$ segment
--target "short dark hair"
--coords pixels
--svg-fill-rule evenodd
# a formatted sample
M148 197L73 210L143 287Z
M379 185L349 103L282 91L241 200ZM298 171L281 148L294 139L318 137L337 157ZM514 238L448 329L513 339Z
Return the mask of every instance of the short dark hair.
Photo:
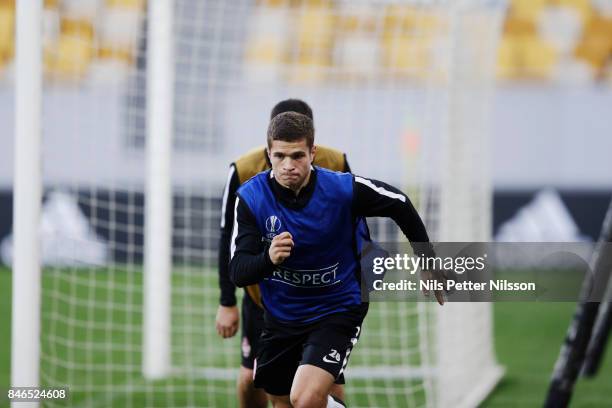
M270 122L267 135L267 140L268 148L270 148L273 141L278 140L288 142L296 142L305 139L309 148L312 148L314 144L314 127L312 119L303 114L292 111L281 113L273 117Z
M313 115L312 110L308 104L304 101L299 99L287 99L277 103L273 108L270 115L270 120L276 116L281 113L291 111L295 112L300 113L307 116L313 121Z

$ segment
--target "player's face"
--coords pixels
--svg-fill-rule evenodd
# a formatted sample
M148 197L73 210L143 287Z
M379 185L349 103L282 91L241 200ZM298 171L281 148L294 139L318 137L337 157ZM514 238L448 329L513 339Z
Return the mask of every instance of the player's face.
M309 181L310 169L314 156L316 147L309 148L305 139L295 142L289 142L274 140L269 148L268 152L275 178L280 184L297 192Z

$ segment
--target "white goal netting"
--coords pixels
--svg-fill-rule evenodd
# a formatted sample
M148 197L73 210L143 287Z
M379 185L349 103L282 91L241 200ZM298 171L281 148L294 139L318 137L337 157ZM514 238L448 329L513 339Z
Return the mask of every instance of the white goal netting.
M219 233L220 201L229 163L246 151L264 143L270 109L279 100L294 97L307 101L313 108L317 142L345 151L353 172L401 187L419 208L433 239L440 241L487 241L490 233L491 208L487 121L503 2L479 0L235 0L174 0L174 78L159 78L173 83L174 111L171 160L172 202L172 255L169 369L165 377L153 380L143 376L143 320L145 228L146 97L147 41L147 4L142 0L46 1L45 16L45 83L43 95L43 166L46 197L41 224L44 266L41 383L70 386L72 405L109 407L172 406L233 406L240 347L239 336L223 341L214 330L219 296L216 261ZM347 402L354 407L477 406L502 375L493 353L491 304L450 304L440 308L428 303L374 302L347 371ZM375 238L385 242L400 239L393 223L372 220Z

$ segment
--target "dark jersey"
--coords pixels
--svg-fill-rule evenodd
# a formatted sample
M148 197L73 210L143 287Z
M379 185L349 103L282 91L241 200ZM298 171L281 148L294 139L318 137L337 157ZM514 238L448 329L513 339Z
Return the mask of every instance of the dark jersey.
M234 221L234 211L236 192L243 183L260 172L270 169L270 164L264 147L260 147L250 151L233 162L230 167L223 195L222 205L221 228L218 257L219 284L221 289L220 304L224 306L232 306L236 305L235 286L230 280L228 270L230 258L229 254L232 228ZM325 146L317 145L317 151L313 164L322 167L335 171L350 172L350 168L345 156L342 152ZM247 292L256 304L261 305L259 289L256 284L246 288Z
M384 216L392 218L411 242L416 253L422 253L428 256L433 253L424 225L408 198L397 189L379 181L346 174L333 173L314 167L308 184L296 195L290 190L279 185L270 172L260 174L240 189L235 211L230 276L236 285L243 286L259 283L263 289L265 310L279 320L298 322L312 321L331 313L342 311L361 302L358 278L358 254L353 247L356 222L360 217L375 216ZM272 265L266 243L277 229L282 230L283 224L292 233L295 245L289 258L279 266Z

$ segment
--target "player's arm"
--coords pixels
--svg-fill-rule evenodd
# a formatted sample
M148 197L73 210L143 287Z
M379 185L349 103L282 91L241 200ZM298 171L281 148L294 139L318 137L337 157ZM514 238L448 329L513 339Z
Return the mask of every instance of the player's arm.
M226 185L224 189L222 201L222 210L220 226L220 236L218 254L218 270L220 293L220 303L217 310L215 322L216 330L221 337L226 338L234 336L238 330L239 320L239 312L236 305L235 286L231 281L229 277L229 268L231 235L234 217L235 194L240 184L238 175L234 164L230 164Z
M220 228L220 235L218 255L218 265L219 285L221 294L220 299L220 305L230 307L236 305L235 286L229 276L230 247L232 228L234 221L234 210L237 190L240 185L239 178L233 162L230 166L226 184L223 194L222 205L222 210Z
M354 215L368 217L379 216L391 218L400 228L409 241L415 254L427 257L434 257L435 253L423 222L418 213L407 196L398 189L381 181L355 176L354 180L353 211ZM436 290L435 294L439 303L443 304L444 300L441 292Z
M246 203L237 196L236 201L234 227L232 234L230 269L230 277L236 286L242 287L257 283L273 273L275 266L283 262L290 254L293 243L291 236L287 232L280 234L274 238L270 246L263 245L261 237L255 218Z
M423 254L426 256L433 255L433 248L429 241L429 237L425 227L418 213L407 196L398 189L383 182L377 180L364 178L359 176L354 176L353 213L358 216L372 217L377 216L392 218L408 239L413 247L414 253Z

